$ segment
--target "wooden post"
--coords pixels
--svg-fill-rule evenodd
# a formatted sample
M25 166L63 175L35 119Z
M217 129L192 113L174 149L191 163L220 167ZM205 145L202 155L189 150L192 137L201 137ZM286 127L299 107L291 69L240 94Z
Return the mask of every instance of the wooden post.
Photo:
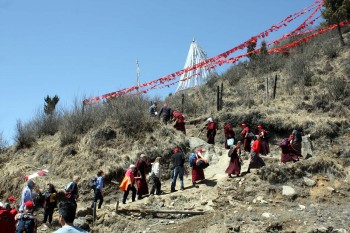
M223 108L223 83L221 83L221 87L220 98L220 110L224 109Z
M217 111L220 111L220 88L221 87L217 86Z
M267 76L266 79L266 99L268 103L269 97L269 80Z
M274 80L273 98L274 100L276 96L277 79L278 79L277 73Z
M95 225L96 219L96 206L97 202L93 202L93 225Z
M182 95L181 106L181 112L183 115L184 111L184 99L185 97L183 93L182 93L181 97Z

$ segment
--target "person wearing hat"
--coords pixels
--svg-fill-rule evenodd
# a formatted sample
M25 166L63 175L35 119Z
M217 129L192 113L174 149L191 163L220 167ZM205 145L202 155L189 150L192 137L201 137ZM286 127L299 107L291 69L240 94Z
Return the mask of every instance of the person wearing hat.
M192 170L192 183L194 187L196 183L196 181L204 180L205 178L204 172L203 168L202 168L198 166L198 163L201 159L204 163L208 163L206 159L203 157L202 153L206 151L201 148L198 148L196 155L196 160L193 165Z
M230 160L229 165L225 171L225 173L227 173L229 178L232 178L232 174L237 176L237 178L240 174L241 170L241 163L240 159L241 149L241 141L238 141L236 145L232 147L228 153Z
M32 233L36 232L37 228L37 220L35 216L33 215L34 207L34 203L31 201L26 201L23 205L23 212L16 215L15 220L18 221L16 233Z
M231 146L235 146L233 145L228 145L228 139L233 139L233 143L234 141L235 134L234 132L231 124L226 122L224 123L224 127L225 143L225 149L230 149Z
M142 199L142 196L147 194L149 193L148 186L146 178L146 174L148 173L148 159L146 155L145 154L141 154L140 158L137 162L135 166L136 166L137 172L138 174L136 179L137 189L138 199Z
M177 147L173 149L172 162L173 166L172 167L172 175L171 192L175 192L176 191L175 186L176 188L176 181L178 176L179 176L180 182L180 189L183 190L184 190L184 182L183 180L184 172L185 154L180 151L178 147Z
M59 204L58 213L59 216L58 221L59 223L62 227L53 233L87 233L87 231L73 225L74 220L76 215L76 206L71 202L62 202Z
M22 212L23 212L24 208L24 203L28 201L33 201L32 192L35 186L35 184L33 180L28 180L26 185L22 191L20 206L19 211Z
M240 134L243 142L243 148L246 152L250 152L251 148L251 143L250 130L248 126L246 126L248 125L244 123L242 124L241 125L241 126L243 129Z
M250 153L251 159L250 157L250 161L247 172L249 173L251 168L255 168L257 169L262 167L265 166L265 163L259 155L261 146L260 145L260 141L259 136L255 136L253 140L251 149Z
M217 127L216 124L212 118L211 117L207 119L207 123L204 128L206 127L207 131L207 135L206 133L207 139L207 143L210 144L215 144L215 139Z
M178 111L174 110L172 113L173 121L175 121L175 123L173 127L177 130L182 132L186 135L185 123L183 114Z
M268 138L269 138L269 132L262 127L262 125L258 125L257 127L258 129L258 133L260 140L260 146L261 146L260 150L260 154L264 155L265 156L270 153Z
M136 167L135 165L131 164L127 170L123 179L119 187L120 189L124 191L124 193L122 199L122 203L125 204L130 190L132 191L132 202L134 202L136 197L136 193L135 182L134 171Z

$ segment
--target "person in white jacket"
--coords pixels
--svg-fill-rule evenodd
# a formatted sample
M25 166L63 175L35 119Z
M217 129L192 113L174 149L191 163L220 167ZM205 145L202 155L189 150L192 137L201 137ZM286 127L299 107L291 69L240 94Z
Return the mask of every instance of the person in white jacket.
M161 181L160 183L161 172L160 163L161 157L157 157L152 165L152 169L149 176L153 184L152 185L150 192L151 195L155 195L153 194L159 195L162 193L161 188Z

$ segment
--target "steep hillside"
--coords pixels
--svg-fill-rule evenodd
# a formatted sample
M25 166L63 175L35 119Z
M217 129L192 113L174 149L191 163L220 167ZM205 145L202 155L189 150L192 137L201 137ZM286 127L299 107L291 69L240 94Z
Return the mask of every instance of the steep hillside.
M174 130L171 125L164 125L157 119L149 117L147 111L148 99L129 97L112 100L97 108L76 109L45 124L37 119L30 123L41 122L41 131L29 140L23 136L23 143L4 150L0 157L0 168L3 174L0 178L1 200L13 194L18 200L24 184L24 176L45 168L49 170L48 175L34 179L41 189L48 182L52 182L61 192L73 175L81 175L78 222L95 232L347 232L350 227L349 215L350 179L350 123L348 118L350 111L350 48L338 46L337 36L330 33L286 54L260 57L234 65L224 74L211 80L204 86L183 94L186 102L182 107L180 95L169 96L165 100L172 109L183 109L186 117L187 136ZM240 131L240 124L244 122L254 127L261 124L271 132L271 156L265 157L266 167L239 178L228 179L224 172L228 163L227 151L223 148L224 138L222 126L224 122L231 122L237 135ZM128 203L120 208L125 212L115 213L115 205L120 198L120 192L114 182L120 181L126 168L137 160L141 153L147 154L152 162L158 156L162 156L162 178L164 194L160 196L150 196L134 203ZM176 145L187 154L200 146L207 150L206 156L211 164L206 171L206 179L196 187L191 186L190 175L186 178L184 191L170 193L170 153ZM278 144L281 138L289 135L294 128L301 128L305 134L311 134L314 149L312 158L283 166L279 162L280 151ZM97 221L93 227L89 206L92 196L87 184L100 168L106 172L106 190L105 205L97 213ZM219 124L215 147L206 143L202 127L208 117L213 117ZM186 211L205 211L204 215L153 213L133 213L126 211L133 209L171 210ZM222 110L216 111L217 86L223 87L223 101ZM57 220L49 230L40 228L40 232L50 232L58 228ZM277 75L276 97L273 99L273 86ZM41 222L43 212L40 208L37 213ZM246 156L243 171L247 168L249 160ZM57 122L57 127L47 133L48 126L54 127ZM345 38L349 44L350 33L346 33ZM294 190L290 194L285 190Z

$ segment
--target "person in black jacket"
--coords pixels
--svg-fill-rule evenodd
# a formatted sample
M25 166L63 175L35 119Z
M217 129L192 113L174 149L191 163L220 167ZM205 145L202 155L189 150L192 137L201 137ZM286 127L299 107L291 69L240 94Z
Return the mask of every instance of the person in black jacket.
M162 119L165 124L167 124L169 122L171 118L172 112L171 108L168 107L166 103L165 102L159 113L159 119L162 115Z
M56 201L57 196L57 192L53 184L49 183L47 185L47 190L48 191L44 192L44 218L43 223L44 227L47 227L46 223L48 219L49 224L53 223L52 222L52 218L54 210L57 206L57 199Z
M184 173L184 168L185 156L177 147L173 149L174 154L172 155L173 171L172 169L173 174L172 175L171 192L175 192L176 190L175 191L177 177L179 176L180 180L180 186L181 190L184 190L184 183L183 179Z

